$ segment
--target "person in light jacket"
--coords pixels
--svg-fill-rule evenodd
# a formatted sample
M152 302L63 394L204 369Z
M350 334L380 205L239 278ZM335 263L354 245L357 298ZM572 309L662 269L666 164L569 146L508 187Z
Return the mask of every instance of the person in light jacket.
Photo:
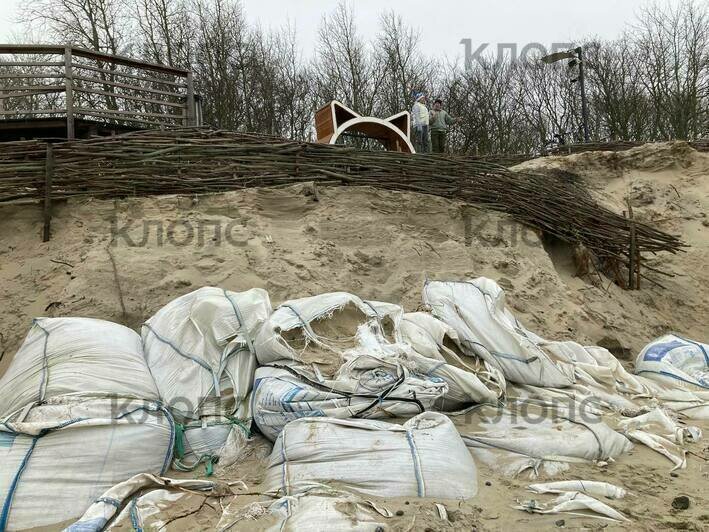
M415 101L413 105L411 114L412 118L412 125L414 133L414 146L417 153L426 153L429 151L428 146L429 112L426 106L426 97L424 93L420 92L414 95Z
M433 153L446 153L447 133L449 127L458 121L449 115L446 111L442 109L442 100L435 99L433 109L430 114L430 133Z

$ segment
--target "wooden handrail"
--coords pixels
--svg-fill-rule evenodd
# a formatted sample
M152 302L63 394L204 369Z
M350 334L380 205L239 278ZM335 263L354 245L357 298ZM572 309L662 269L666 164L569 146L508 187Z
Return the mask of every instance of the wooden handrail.
M64 55L65 48L70 48L73 56L82 57L146 70L150 70L163 73L186 78L190 71L187 70L138 60L123 56L94 51L87 49L70 45L64 46L44 44L34 45L24 45L0 44L0 54L45 54Z
M81 115L98 117L106 121L142 123L148 126L167 127L199 125L202 113L197 109L198 99L194 91L194 79L191 71L86 49L70 45L28 44L24 45L0 44L0 59L3 54L61 56L62 61L50 60L42 61L31 57L0 61L0 67L7 69L0 76L0 118L21 117L25 115L52 115L60 113L65 115L67 137L71 139L75 137L74 126L75 117ZM36 103L25 107L52 106L52 109L8 110L4 103L12 98L34 97L51 93L65 93L65 98L54 103L52 99L29 100ZM115 109L118 100L125 102L121 107L137 107L137 110ZM102 98L86 100L78 95L94 95ZM31 72L11 70L15 67L30 67ZM176 115L170 112L170 108L178 110ZM54 106L63 105L63 109Z

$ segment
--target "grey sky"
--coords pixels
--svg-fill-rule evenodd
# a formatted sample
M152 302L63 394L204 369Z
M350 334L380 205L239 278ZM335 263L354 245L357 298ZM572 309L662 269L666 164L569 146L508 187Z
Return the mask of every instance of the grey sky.
M561 0L439 0L435 1L399 0L355 0L355 10L359 29L366 38L376 34L379 13L392 9L402 15L406 23L421 31L423 49L430 55L445 55L452 59L464 55L460 39L471 38L474 51L480 43L520 42L520 48L531 41L548 45L554 42L566 42L575 38L592 35L607 38L618 36L642 6L651 4L653 0L595 0L584 2ZM243 0L247 18L267 28L278 28L290 21L296 27L305 57L311 55L316 41L317 27L321 17L335 6L335 0ZM0 41L8 41L14 33L20 33L23 29L16 21L20 4L31 0L0 0ZM674 5L683 0L668 0Z

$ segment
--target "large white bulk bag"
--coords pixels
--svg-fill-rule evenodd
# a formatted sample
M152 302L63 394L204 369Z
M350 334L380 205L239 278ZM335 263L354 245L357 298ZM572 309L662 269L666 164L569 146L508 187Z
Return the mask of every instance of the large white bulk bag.
M127 397L149 400L157 400L159 396L143 356L140 338L134 331L118 324L96 319L82 318L37 318L20 348L0 381L0 420L31 404L64 395Z
M278 307L261 328L254 342L259 363L264 364L287 361L316 366L321 373L328 375L334 374L343 362L343 353L358 348L365 353L375 353L381 350L382 346L395 340L396 328L403 312L400 306L378 302L364 301L355 295L343 292L334 292L288 301Z
M501 410L493 410L485 406L473 413L473 421L477 421L477 430L462 434L463 439L470 448L476 458L494 469L500 469L504 475L513 476L532 468L534 477L543 467L547 473L554 474L567 468L566 463L607 461L612 460L632 449L633 445L625 436L612 429L599 417L586 410L576 409L578 404L565 408L560 401L550 409L548 405L516 404Z
M669 334L655 340L643 348L636 361L635 368L636 373L660 382L683 388L698 390L709 390L709 345L684 338L674 334Z
M237 293L213 287L205 287L176 299L161 309L143 325L142 334L145 357L162 399L185 429L183 433L186 456L180 456L179 468L188 469L195 466L199 460L211 460L215 455L234 454L234 445L229 451L222 448L231 439L237 448L242 446L248 434L244 429L250 422L249 395L251 390L256 363L253 347L253 340L257 330L271 312L270 300L266 291L258 289Z
M411 358L416 360L416 368L419 373L444 379L449 385L449 392L436 406L441 411L451 411L473 403L494 403L505 394L506 380L500 371L483 360L478 358L465 357L461 349L458 334L454 329L428 313L415 312L404 314L400 322L399 331L402 343L410 345L419 356Z
M443 361L422 356L410 350L403 344L389 344L389 355L344 354L345 362L332 378L324 378L303 365L291 362L287 365L263 366L257 369L252 400L254 420L261 431L273 442L287 422L303 417L368 418L406 418L428 410L456 412L481 403L496 404L504 391L502 375L491 375L483 368L472 369L460 361L461 367Z
M38 406L22 414L25 421L8 421L0 425L0 530L15 530L51 525L77 518L105 491L112 486L142 472L161 474L168 468L172 455L174 426L170 413L157 403L133 400L99 399L72 399L68 402Z
M276 439L285 425L290 422L303 417L362 418L404 418L413 416L431 408L436 400L446 394L447 384L439 378L397 374L397 368L383 363L377 367L359 372L356 378L319 382L305 379L291 370L266 366L257 369L252 400L254 421L264 435L272 441ZM367 357L359 357L359 362Z
M381 497L432 497L452 499L465 499L473 497L477 492L476 468L471 456L452 422L445 415L433 412L425 412L409 420L402 426L371 420L342 420L327 418L305 418L289 423L278 437L269 460L264 486L267 493L278 496L302 493L313 487L324 484L366 495Z
M555 357L552 353L543 347L547 342L522 326L506 307L504 291L491 279L479 278L464 282L445 282L435 281L427 282L423 291L423 302L431 307L432 314L457 331L461 348L466 355L479 357L502 372L509 382L557 388L571 386L575 382L573 361Z

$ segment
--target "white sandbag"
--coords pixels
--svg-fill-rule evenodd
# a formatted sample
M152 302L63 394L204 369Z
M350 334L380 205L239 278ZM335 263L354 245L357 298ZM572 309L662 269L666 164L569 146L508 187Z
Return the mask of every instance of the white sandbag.
M482 369L474 373L435 359L427 358L412 352L395 351L389 356L376 356L353 354L331 378L321 377L304 366L292 363L281 367L263 366L257 369L252 400L254 420L263 434L273 442L286 423L302 417L362 418L366 419L407 418L428 410L454 412L482 403L497 404L502 388Z
M431 281L426 283L423 292L423 302L430 307L433 314L457 332L461 348L466 355L480 357L494 367L499 369L510 382L557 388L573 385L575 379L572 361L554 357L540 345L547 342L524 328L506 307L504 291L491 279L479 278L465 282L449 282Z
M549 493L558 494L571 491L583 493L598 498L603 497L611 499L623 499L627 493L625 489L609 483L600 481L578 480L570 480L568 481L560 481L544 483L540 483L529 485L528 489L536 493Z
M386 529L386 518L391 518L393 514L380 506L349 493L340 492L336 495L319 495L310 493L306 496L278 500L271 505L271 512L279 517L279 522L266 529L269 532L298 532L305 531L318 532L324 530L331 532L375 532Z
M253 289L240 294L213 287L205 287L176 299L161 309L143 325L142 334L145 357L162 399L174 414L178 422L186 426L184 433L186 457L180 456L179 468L188 469L204 461L210 463L218 456L222 456L222 465L226 465L227 453L234 460L239 453L233 444L245 441L244 428L250 424L249 394L251 390L256 363L253 347L253 339L259 326L266 320L271 311L269 296L263 289ZM230 442L230 453L223 447Z
M184 424L177 423L175 441L175 453L173 467L181 471L193 471L203 463L207 475L211 476L216 464L221 468L225 468L235 463L242 455L250 435L250 420L244 421L235 418L220 416L203 416L200 420Z
M145 357L162 399L179 418L196 419L205 414L235 414L242 408L249 393L255 367L252 344L256 329L270 314L270 301L265 290L254 289L241 293L230 292L219 288L205 287L178 298L161 309L143 325L142 334Z
M709 420L709 389L690 388L685 383L679 382L674 379L658 380L651 378L651 372L641 375L636 375L637 380L642 383L647 391L646 395L651 397L664 408L670 409L686 418L698 420Z
M259 363L264 365L287 361L316 366L321 373L331 375L342 365L344 352L356 349L362 350L363 354L378 350L382 345L396 340L396 329L403 313L401 306L385 303L364 301L355 295L343 292L334 292L288 301L278 307L259 331L254 342Z
M500 371L481 359L466 357L466 361L457 353L461 353L458 335L455 330L431 315L423 312L405 313L398 327L402 342L410 346L419 356L409 358L416 361L417 371L422 374L441 378L449 384L449 391L436 405L437 410L452 411L473 403L494 403L504 395L506 387L505 378Z
M408 417L426 410L456 411L479 403L496 404L504 389L504 379L497 370L465 364L455 353L443 346L444 333L456 333L433 317L420 313L403 320L401 307L392 304L363 300L352 294L337 292L286 302L277 309L261 329L255 342L257 355L261 364L274 366L270 369L260 368L257 375L253 404L256 423L267 437L274 440L286 422L305 416L348 418ZM432 358L421 355L414 347L413 343ZM438 341L445 355L438 354ZM449 359L459 365L448 364Z
M328 417L342 419L356 417L370 419L414 416L431 407L436 399L442 396L447 390L447 384L440 379L397 374L397 368L378 363L371 369L363 368L356 378L327 381L323 382L307 381L302 377L284 369L265 366L257 369L253 394L254 421L264 435L272 441L276 439L285 425L290 422L303 417ZM359 357L358 361L363 362L366 357Z
M99 532L104 529L109 520L113 520L110 527L125 525L132 527L136 525L142 530L149 527L158 529L165 525L168 518L178 517L181 513L175 503L188 492L200 492L208 496L230 494L226 489L210 481L186 479L172 479L145 473L141 473L111 487L92 503L78 521L66 528L64 532ZM133 497L134 503L125 505ZM125 506L118 516L120 506ZM199 498L199 503L203 502L204 498ZM140 491L141 495L136 496Z
M686 441L691 442L697 441L701 439L702 433L701 428L694 426L683 426L679 424L674 420L661 408L654 408L653 410L637 416L623 419L618 422L618 427L623 430L634 430L638 429L649 430L659 433L678 444L682 444Z
M125 397L157 401L158 397L156 387L144 360L140 338L134 331L116 323L88 318L37 318L20 348L0 381L0 420L34 403L69 394L90 397Z
M669 334L657 339L645 346L638 356L635 366L636 373L658 381L689 389L709 390L709 345L684 338L674 334Z
M74 399L35 407L25 413L23 422L7 421L0 426L0 530L13 530L52 525L77 518L105 491L114 485L142 472L163 474L169 465L172 456L174 429L172 418L165 408L156 403L132 400L88 399L78 401Z
M592 497L580 492L566 492L550 502L545 504L540 503L534 500L526 501L514 507L531 513L548 514L568 513L574 515L585 517L592 517L605 518L621 522L629 521L624 515L608 505Z
M381 497L415 496L454 499L472 498L477 492L477 476L474 462L452 422L445 415L427 411L409 420L402 426L371 420L340 420L328 418L306 418L290 422L280 434L273 448L264 482L265 492L278 496L297 494L322 485L336 486L356 493Z
M459 339L456 330L430 314L423 312L404 313L399 326L399 330L403 341L411 346L420 354L426 357L443 361L445 359L441 352L450 349L444 345L447 340L457 344Z
M475 457L494 469L499 469L505 476L515 476L531 468L533 478L537 476L542 466L549 475L567 468L556 464L609 461L632 449L632 443L623 435L610 428L600 417L594 418L587 411L569 412L560 408L551 412L546 405L539 408L535 405L523 408L496 410L484 406L470 415L476 416L479 430L461 435Z
M281 498L271 502L258 502L245 506L237 496L223 512L222 517L217 525L216 530L238 530L243 529L262 530L266 532L318 532L326 530L330 532L377 532L388 529L386 519L391 518L394 514L385 507L346 491L318 487L305 493Z

